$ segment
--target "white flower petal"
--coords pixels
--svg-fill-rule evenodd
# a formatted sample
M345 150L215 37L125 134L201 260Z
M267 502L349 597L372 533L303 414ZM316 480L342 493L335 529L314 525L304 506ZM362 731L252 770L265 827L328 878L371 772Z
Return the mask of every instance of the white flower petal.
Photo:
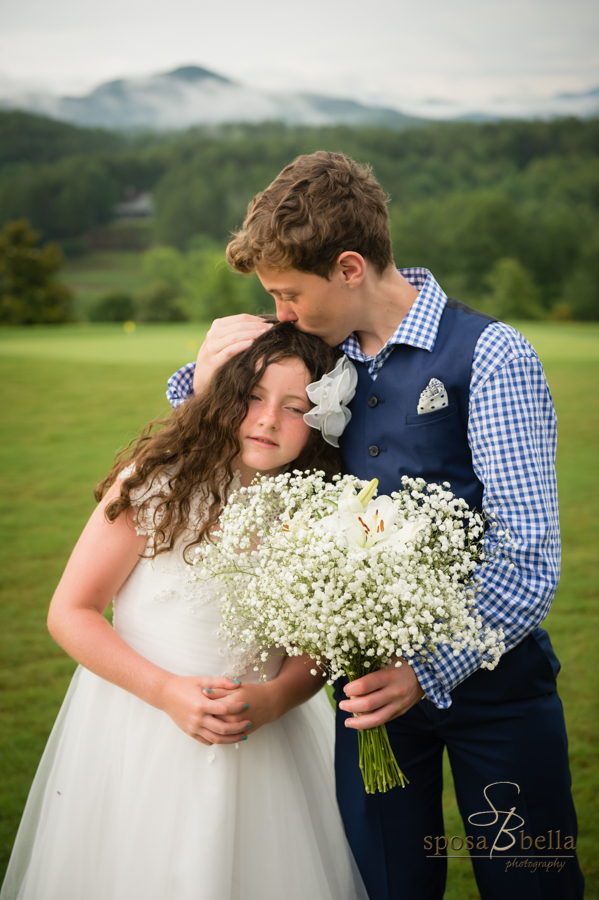
M332 372L324 375L320 380L309 385L306 389L309 398L316 404L314 408L304 415L304 421L312 428L320 429L325 440L332 445L338 447L338 440L351 417L351 413L346 407L355 394L358 378L356 368L345 355L338 362Z

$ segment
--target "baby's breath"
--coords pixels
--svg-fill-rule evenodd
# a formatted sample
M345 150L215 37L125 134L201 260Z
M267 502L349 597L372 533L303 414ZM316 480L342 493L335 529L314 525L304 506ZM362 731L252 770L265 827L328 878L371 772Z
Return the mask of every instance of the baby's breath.
M252 646L282 646L289 655L307 655L324 661L331 682L344 674L350 676L375 658L378 669L391 663L394 657L435 657L445 644L457 655L465 649L479 652L483 668L495 668L504 649L501 634L484 626L476 606L476 571L484 561L483 545L484 521L443 485L426 484L421 480L404 478L402 490L390 495L397 513L390 537L411 522L422 526L407 545L394 546L390 540L370 548L350 545L344 531L324 526L336 510L346 485L360 489L366 485L349 475L328 484L320 472L307 473L293 472L270 478L264 477L233 495L221 516L221 529L215 542L198 550L196 564L221 581L224 631L234 640ZM507 537L497 535L496 552Z
M374 486L347 475L327 483L322 472L295 472L263 478L233 494L220 518L221 529L211 544L203 545L197 551L198 577L213 576L221 583L223 633L234 642L251 648L280 647L290 656L308 655L326 669L330 683L343 675L353 679L386 666L436 657L444 646L456 656L465 650L479 653L482 668L494 669L504 651L503 634L484 626L476 604L479 569L487 563L483 549L485 525L481 517L450 492L448 485L427 484L421 479L403 478L401 489L390 496L373 499ZM495 556L507 541L507 535L494 532L489 543Z

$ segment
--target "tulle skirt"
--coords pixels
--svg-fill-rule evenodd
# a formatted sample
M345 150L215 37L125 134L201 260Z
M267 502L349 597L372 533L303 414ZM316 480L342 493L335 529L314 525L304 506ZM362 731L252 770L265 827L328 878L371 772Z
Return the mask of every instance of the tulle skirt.
M73 679L37 772L17 837L0 900L210 900L368 900L344 835L335 797L333 767L333 715L324 692L261 730L239 745L205 747L180 731L167 715L80 667Z

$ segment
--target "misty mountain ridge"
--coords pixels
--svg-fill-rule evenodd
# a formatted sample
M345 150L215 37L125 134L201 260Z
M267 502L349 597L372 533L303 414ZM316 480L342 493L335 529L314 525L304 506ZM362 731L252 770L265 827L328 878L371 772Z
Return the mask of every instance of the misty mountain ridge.
M126 130L176 130L202 124L221 124L231 122L260 122L268 120L282 121L290 125L321 125L344 124L356 126L381 126L393 129L427 123L427 119L409 116L390 108L366 105L352 100L308 93L274 93L251 88L201 67L189 65L168 72L149 76L120 79L104 83L83 97L59 97L39 92L29 92L0 99L0 108L33 112L81 126Z

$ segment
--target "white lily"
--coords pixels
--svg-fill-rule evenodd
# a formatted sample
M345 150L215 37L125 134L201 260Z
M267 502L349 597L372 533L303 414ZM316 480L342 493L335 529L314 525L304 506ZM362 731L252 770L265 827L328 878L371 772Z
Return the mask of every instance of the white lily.
M378 552L384 548L392 548L397 552L403 553L407 551L407 545L426 525L425 521L409 522L397 530L393 529L399 511L395 503L389 496L385 495L372 499L379 480L373 479L357 496L353 485L347 485L343 491L339 501L337 512L322 519L319 524L332 533L343 533L350 547Z
M307 540L311 524L309 518L297 512L292 517L287 509L281 516L282 530L286 537L292 540L303 542Z

